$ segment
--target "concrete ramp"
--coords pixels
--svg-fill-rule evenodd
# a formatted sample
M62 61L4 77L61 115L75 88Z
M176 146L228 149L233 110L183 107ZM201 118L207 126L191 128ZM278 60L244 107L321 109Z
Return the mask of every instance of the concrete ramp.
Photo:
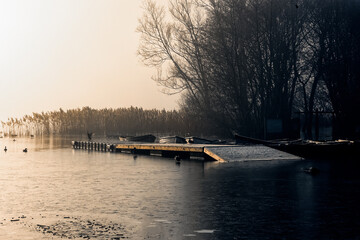
M242 145L230 146L217 146L211 145L213 146L204 146L204 153L216 160L222 162L239 161L274 160L296 159L300 159L299 157L283 152L261 145L252 145L246 146Z

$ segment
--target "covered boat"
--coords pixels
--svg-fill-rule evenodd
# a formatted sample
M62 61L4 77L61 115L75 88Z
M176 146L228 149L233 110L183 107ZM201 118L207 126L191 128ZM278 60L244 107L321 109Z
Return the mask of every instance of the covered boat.
M159 141L159 143L187 143L185 139L185 138L178 136L164 136L166 137L161 137Z
M126 136L119 136L119 140L122 141L126 141Z
M134 136L120 136L119 139L120 141L124 141L139 142L147 142L151 143L155 141L156 137L155 136L151 134L146 134L148 135Z
M192 144L210 144L214 143L214 141L206 139L193 136L191 137L186 137L186 142Z

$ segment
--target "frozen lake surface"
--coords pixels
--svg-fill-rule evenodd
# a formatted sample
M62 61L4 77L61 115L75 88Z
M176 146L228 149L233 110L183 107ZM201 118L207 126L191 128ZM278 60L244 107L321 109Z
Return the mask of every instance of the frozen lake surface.
M129 154L120 154L93 152L71 149L71 138L35 138L0 139L0 149L7 147L8 151L0 151L0 239L132 239L360 239L360 183L359 164L355 161L314 161L294 159L287 159L287 155L275 155L272 161L265 147L251 148L252 154L259 156L265 154L270 161L238 161L223 163L190 160L175 164L174 160L152 156L139 156L135 158ZM303 169L313 165L320 169L320 173L314 176L304 173ZM26 154L22 151L26 146L29 150Z

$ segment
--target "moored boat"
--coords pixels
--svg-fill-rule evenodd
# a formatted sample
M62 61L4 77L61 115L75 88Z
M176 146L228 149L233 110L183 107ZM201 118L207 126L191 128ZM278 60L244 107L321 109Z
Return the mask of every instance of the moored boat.
M178 136L164 136L166 137L161 137L159 141L159 143L187 143L185 139L185 138Z
M140 142L147 142L151 143L155 141L156 137L155 136L151 134L146 134L148 135L134 136L120 136L119 139L121 141Z
M192 144L210 144L215 143L213 142L215 141L206 139L193 136L189 137L187 137L185 138L187 143Z
M119 140L122 141L126 141L126 136L119 136Z

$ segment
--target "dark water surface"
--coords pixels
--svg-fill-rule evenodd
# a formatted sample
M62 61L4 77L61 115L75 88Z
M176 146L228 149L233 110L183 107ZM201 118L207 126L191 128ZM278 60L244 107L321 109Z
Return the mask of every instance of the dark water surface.
M130 154L114 154L73 150L70 145L71 139L59 138L17 138L17 142L4 137L0 142L0 150L7 146L8 152L0 151L0 239L121 239L125 238L130 239L360 239L360 182L359 165L354 161L327 161L289 160L233 162L225 163L190 161L183 161L177 166L172 159L149 156L139 156L135 159ZM311 165L320 169L320 173L314 176L306 174L301 170ZM26 146L30 150L26 153L21 151Z

